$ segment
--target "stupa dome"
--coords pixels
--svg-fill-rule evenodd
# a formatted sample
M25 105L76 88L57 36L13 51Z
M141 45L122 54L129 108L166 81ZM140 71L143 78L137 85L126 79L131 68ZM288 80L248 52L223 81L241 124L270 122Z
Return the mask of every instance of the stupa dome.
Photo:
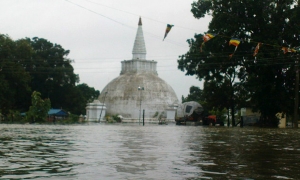
M156 70L157 62L152 60L146 60L146 51L142 28L141 18L139 21L137 33L132 52L133 56L132 60L125 60L121 62L122 66L121 72L119 76L108 83L102 91L99 97L100 101L105 103L107 108L106 113L112 115L121 115L126 121L135 121L141 119L142 111L144 108L145 112L145 119L148 121L157 120L156 116L162 114L171 105L178 103L178 99L172 87L159 77Z

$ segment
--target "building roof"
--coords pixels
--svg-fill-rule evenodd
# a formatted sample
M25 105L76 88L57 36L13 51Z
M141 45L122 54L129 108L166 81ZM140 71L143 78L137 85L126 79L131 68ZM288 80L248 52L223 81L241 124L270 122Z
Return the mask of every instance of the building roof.
M58 109L51 109L48 111L48 115L63 116L68 116L69 115L68 112L64 111L66 110ZM24 116L27 114L24 112L20 114L22 115L20 116Z
M61 109L51 109L48 111L48 115L63 116L68 116L68 112L65 111Z

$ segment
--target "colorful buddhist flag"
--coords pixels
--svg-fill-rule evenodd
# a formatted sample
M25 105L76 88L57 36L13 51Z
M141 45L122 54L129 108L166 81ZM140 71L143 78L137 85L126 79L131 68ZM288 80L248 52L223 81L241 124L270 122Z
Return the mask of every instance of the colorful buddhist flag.
M259 42L256 47L254 51L253 56L256 56L259 50L262 43Z
M208 33L203 36L203 41L206 42L215 37L217 35L214 34Z
M240 43L240 39L236 38L233 38L229 41L229 45L233 45L237 47Z
M281 49L283 52L285 54L289 52L289 53L292 52L293 53L297 52L295 49L286 47L282 47L282 49Z
M165 32L164 39L162 40L164 40L170 31L171 29L174 25L167 24L166 31Z
M204 35L203 38L203 42L200 47L200 52L202 52L202 46L204 46L204 43L215 37L217 35L210 33L208 33Z
M238 45L239 45L241 40L237 38L234 38L230 39L229 43L229 47L231 45L235 46L235 49L233 53L229 55L229 59L231 59L232 58L234 54L237 49Z

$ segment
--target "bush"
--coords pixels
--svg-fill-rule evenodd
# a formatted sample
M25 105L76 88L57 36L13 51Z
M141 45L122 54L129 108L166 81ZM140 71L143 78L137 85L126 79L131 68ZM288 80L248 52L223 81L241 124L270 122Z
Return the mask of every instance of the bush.
M217 115L215 116L220 119L221 122L225 122L226 120L226 116L225 115L227 111L227 110L225 107L223 110L219 110L215 108L213 108L210 112L209 110L209 114L213 115Z
M6 117L6 118L3 119L3 122L10 123L24 123L28 122L26 118L22 117L20 112L19 111L9 110L9 112Z
M74 114L69 114L69 116L65 119L64 119L60 122L67 124L69 124L78 123L79 119L79 116Z
M113 120L115 120L117 122L121 122L121 117L120 119L119 114L114 115L112 116Z
M159 112L156 111L154 115L151 117L156 118L158 116Z

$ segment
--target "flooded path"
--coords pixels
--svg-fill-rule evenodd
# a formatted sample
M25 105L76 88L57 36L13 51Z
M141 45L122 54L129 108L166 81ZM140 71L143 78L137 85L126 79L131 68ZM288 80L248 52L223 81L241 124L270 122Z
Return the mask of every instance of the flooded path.
M218 127L186 126L177 126L173 124L165 125L147 125L143 126L136 124L95 124L73 125L12 125L0 124L0 179L107 179L111 180L122 179L141 179L145 180L160 179L180 180L185 179L276 179L300 179L300 130L288 129L236 128Z

